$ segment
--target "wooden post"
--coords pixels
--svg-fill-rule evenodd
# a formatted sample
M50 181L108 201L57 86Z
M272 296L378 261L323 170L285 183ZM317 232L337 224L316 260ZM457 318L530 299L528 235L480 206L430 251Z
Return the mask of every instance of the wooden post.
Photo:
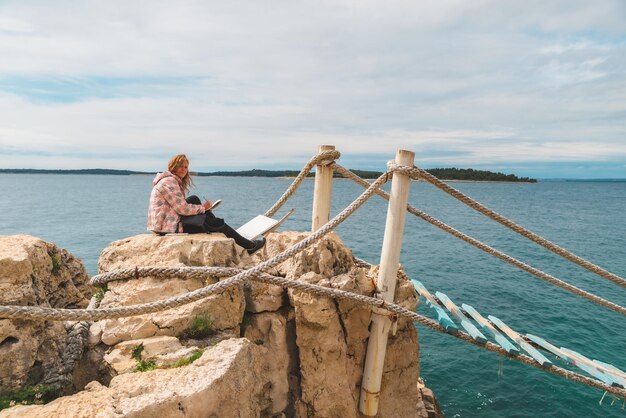
M394 297L406 215L406 211L411 181L409 176L396 172L393 176L381 256L380 267L376 286L379 297L387 301L393 301ZM373 416L377 414L387 341L391 323L387 312L375 307L372 312L371 325L361 389L359 409L361 413L367 416ZM405 166L413 166L414 158L414 152L403 150L397 150L395 160L397 164Z
M312 231L314 232L329 221L330 217L330 210L332 186L333 174L333 169L329 166L323 166L318 164L316 168L313 203L312 218ZM326 151L330 151L335 150L335 146L329 145L322 145L319 149L319 153Z

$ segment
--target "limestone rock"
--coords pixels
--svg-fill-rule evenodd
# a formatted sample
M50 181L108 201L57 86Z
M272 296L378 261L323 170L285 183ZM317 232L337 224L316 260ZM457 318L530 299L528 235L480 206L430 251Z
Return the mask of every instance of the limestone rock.
M88 339L88 344L91 346L95 346L101 343L102 341L102 329L101 322L93 322L95 323L91 323L89 330Z
M131 357L131 352L132 348L129 347L126 351L118 348L114 348L111 352L104 355L104 361L114 370L117 375L122 374L130 372L137 366L137 361Z
M338 301L304 292L290 290L289 295L295 314L297 340L300 362L301 384L301 397L297 406L297 416L357 416L359 396L366 350L371 309L354 301L342 300ZM406 385L407 381L416 381L419 376L419 348L416 330L411 321L399 319L397 334L389 336L379 407L378 417L415 417L419 394L415 385ZM362 269L353 266L349 272L330 277L311 272L302 275L298 280L370 296L374 291L378 268ZM417 292L407 279L399 279L396 288L395 301L411 310L417 308ZM343 399L341 403L335 402L338 398Z
M0 236L0 304L38 306L61 308L83 308L87 306L92 292L87 273L82 263L65 250L34 237L25 235ZM65 340L67 333L62 322L0 319L0 392L12 391L24 386L38 383L43 377L45 371L54 370L60 366L59 356L66 344Z
M123 374L134 370L138 364L136 359L132 358L132 352L134 348L141 345L143 349L140 355L142 360L154 360L158 367L167 367L175 364L178 360L190 355L198 349L195 347L183 347L177 337L168 336L160 336L137 340L125 341L118 344L108 353L103 358L117 374Z
M347 365L348 376L348 380L357 392L362 380L363 367L369 334L369 327L371 315L371 308L352 301L344 300L338 300L337 306L341 324L345 331L346 355L350 360ZM370 277L364 269L359 269L349 275L341 275L334 278L330 281L330 286L334 288L370 296L374 293L375 286ZM358 399L360 392L354 395Z
M74 393L83 389L91 382L96 381L107 386L115 373L108 363L103 360L108 351L108 347L103 344L99 345L88 347L80 361L75 365L71 376L73 387L71 391L67 391L66 394Z
M277 276L298 280L303 275L310 272L315 273L323 277L328 278L351 271L355 266L351 252L335 233L330 233L308 249L273 268L267 272ZM245 286L246 302L246 311L251 312L257 312L276 311L288 305L285 291L281 287L269 284L257 282L251 282ZM304 239L309 234L298 232L270 233L267 238L267 244L263 251L255 254L256 261L261 261L275 256Z
M67 251L38 238L26 235L15 235L13 236L0 236L0 300L3 304L20 305L34 305L64 308L83 308L87 306L93 290L89 283L89 277L81 261L73 256Z
M258 417L268 401L262 392L267 383L261 373L260 349L245 339L229 339L221 342L204 353L201 358L188 366L171 369L159 369L147 372L120 375L112 379L109 388L94 382L87 385L86 390L75 395L60 398L46 405L18 406L0 411L0 417L7 418L12 417L28 418L43 417L115 417L124 416L142 418L185 416L190 417Z
M256 313L261 312L268 312L277 311L288 304L287 296L285 291L282 287L266 283L256 282L252 282L245 285L245 298L246 304L245 308L247 312L252 312Z
M167 235L143 234L112 242L100 255L98 267L100 272L110 271L114 269L138 266L235 266L240 265L246 260L250 264L251 260L246 251L234 244L234 240L227 238L222 234Z
M359 417L358 404L372 309L352 300L341 300L253 281L244 285L168 311L126 318L100 321L91 325L89 333L91 363L95 372L81 374L83 380L95 375L106 384L107 378L102 379L102 370L115 369L108 377L131 370L137 365L130 357L132 347L144 344L143 359L154 358L158 364L166 366L197 349L194 345L203 347L228 335L236 338L219 342L189 367L118 375L112 378L109 388L91 382L86 390L70 398L62 398L45 406L11 408L0 416L126 416L143 417L164 416ZM138 236L115 242L103 251L99 264L101 271L139 266L229 266L245 268L276 255L305 238L307 233L285 232L270 234L265 248L252 256L220 235ZM431 417L438 410L432 394L416 386L419 376L419 348L416 331L411 321L399 319L396 334L389 337L382 384L378 417ZM289 279L370 296L374 295L378 269L358 266L338 236L331 233L302 253L270 269L268 273ZM203 287L218 280L214 277L192 278L161 278L157 276L110 283L101 307L136 304L163 299ZM183 340L184 348L176 337L188 326L193 316L206 311L214 318L214 328L219 334L201 341ZM409 281L404 277L397 282L395 301L410 310L417 306L417 293Z
M298 291L292 291L291 296L293 301L295 314L297 341L300 357L301 387L302 392L301 401L306 406L306 416L353 417L357 416L355 389L354 385L349 381L349 371L345 332L341 325L335 301L331 299Z
M355 265L351 250L346 247L337 234L331 232L307 249L280 264L272 274L293 279L297 279L305 273L312 272L319 274L325 277L330 277L348 272ZM279 234L270 234L267 239L266 248L263 254L267 258L271 258L307 237L309 233L295 232L283 232Z
M424 386L423 382L420 378L417 384L420 396L418 404L418 418L444 418L443 412L442 412L439 404L432 391Z
M170 267L193 266L235 266L244 259L251 260L246 252L221 234L198 234L169 236L141 235L114 242L102 252L99 263L99 269L103 272L118 268L124 268L146 266L166 266ZM193 317L207 311L213 319L213 327L217 330L225 330L238 328L242 318L245 305L242 287L233 287L225 292L211 296L183 306L160 312L131 317L105 320L100 323L102 331L101 339L105 344L113 345L126 340L144 338L161 335L179 336L189 325ZM131 305L166 299L204 287L218 281L214 278L167 278L143 277L137 280L115 281L108 283L108 288L100 307L107 307Z
M243 334L247 339L259 345L264 360L262 368L263 374L270 384L268 394L271 402L267 410L263 411L263 416L274 416L284 411L292 412L288 415L293 415L293 411L289 411L290 405L299 395L299 373L297 361L297 349L295 343L293 312L289 310L283 310L279 312L266 312L255 315L251 315Z

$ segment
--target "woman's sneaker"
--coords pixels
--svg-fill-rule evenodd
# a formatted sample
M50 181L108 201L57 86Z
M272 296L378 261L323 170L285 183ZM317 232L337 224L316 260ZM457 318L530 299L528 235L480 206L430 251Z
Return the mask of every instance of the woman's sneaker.
M265 245L266 241L266 240L263 236L261 239L257 240L254 241L254 244L252 248L248 249L247 250L248 254L252 255L254 253L260 249Z

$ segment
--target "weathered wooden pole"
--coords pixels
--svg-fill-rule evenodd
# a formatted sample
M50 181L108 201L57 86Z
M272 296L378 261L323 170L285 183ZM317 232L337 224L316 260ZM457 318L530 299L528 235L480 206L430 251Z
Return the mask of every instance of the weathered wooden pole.
M333 172L332 167L318 164L316 168L313 203L312 218L312 231L315 231L328 222L330 218L330 212ZM335 146L329 145L322 145L319 149L319 153L326 151L331 151L335 150Z
M395 290L406 215L406 211L411 181L410 176L396 172L393 176L381 256L380 267L376 286L379 297L390 302L394 300ZM370 331L361 390L359 408L362 414L369 416L377 415L383 369L389 330L391 326L391 321L388 312L375 307L372 312ZM399 149L396 153L395 162L400 165L413 167L414 152Z

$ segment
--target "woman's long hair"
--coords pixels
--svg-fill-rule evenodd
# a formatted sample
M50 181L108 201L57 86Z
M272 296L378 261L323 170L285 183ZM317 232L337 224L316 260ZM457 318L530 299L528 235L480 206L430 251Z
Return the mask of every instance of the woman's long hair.
M189 166L189 161L185 154L179 154L172 157L168 163L168 170L173 174L176 169L186 163ZM182 182L183 193L186 194L187 192L193 184L191 177L188 170L186 175L182 178L179 178Z

